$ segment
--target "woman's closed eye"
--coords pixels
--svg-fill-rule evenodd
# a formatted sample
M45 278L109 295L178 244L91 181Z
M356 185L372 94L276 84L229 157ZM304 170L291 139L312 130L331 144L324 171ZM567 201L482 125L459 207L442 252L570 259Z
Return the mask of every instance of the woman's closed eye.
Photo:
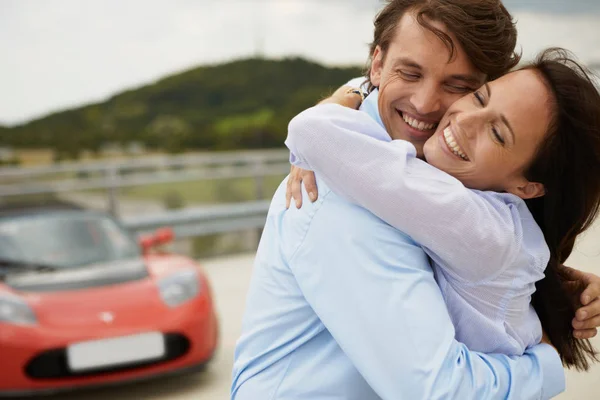
M476 99L483 108L485 105L485 100L482 93L479 91L475 91L473 94Z
M496 127L492 127L492 133L497 141L503 146L505 145L505 141L504 139L497 128Z
M504 138L498 129L494 126L492 126L491 131L494 138L500 145L505 146L506 142L505 142ZM473 94L478 103L483 107L485 107L485 99L483 94L479 91L475 91Z

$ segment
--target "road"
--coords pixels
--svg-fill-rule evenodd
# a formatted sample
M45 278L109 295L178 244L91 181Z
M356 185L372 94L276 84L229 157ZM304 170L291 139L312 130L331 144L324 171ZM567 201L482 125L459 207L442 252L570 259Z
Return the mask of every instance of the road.
M102 400L106 399L117 400L125 399L146 400L185 400L212 399L219 400L228 398L234 346L240 331L246 293L251 272L253 257L252 253L207 261L203 263L212 281L222 325L222 340L220 349L212 363L206 371L181 377L160 379L149 382L128 385L120 387L48 397L47 400ZM595 400L600 398L600 365L596 365L589 373L567 372L567 392L557 398L561 400ZM567 264L577 266L588 271L600 273L600 221L583 237ZM593 341L598 349L600 347L600 338Z

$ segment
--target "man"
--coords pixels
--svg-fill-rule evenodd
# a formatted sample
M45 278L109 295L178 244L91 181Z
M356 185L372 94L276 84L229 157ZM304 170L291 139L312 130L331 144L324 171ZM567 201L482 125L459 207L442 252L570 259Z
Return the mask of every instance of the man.
M454 330L425 255L417 244L367 211L343 200L319 181L320 199L299 209L286 210L285 181L275 193L259 249L248 298L242 336L238 343L233 375L232 399L327 399L512 398L519 399L552 397L564 390L564 376L558 355L549 345L538 345L519 358L473 353L454 340ZM503 26L498 35L517 36L507 11L496 1L479 1L477 9L465 7L464 1L393 1L378 16L370 79L380 90L381 119L393 138L409 138L416 146L456 98L477 87L492 73L484 61L492 56L497 37L467 51L462 43L469 42L469 32L481 35L474 27L489 33L489 26ZM436 15L442 2L445 16ZM516 59L508 56L504 68ZM454 32L465 26L470 26L469 31Z

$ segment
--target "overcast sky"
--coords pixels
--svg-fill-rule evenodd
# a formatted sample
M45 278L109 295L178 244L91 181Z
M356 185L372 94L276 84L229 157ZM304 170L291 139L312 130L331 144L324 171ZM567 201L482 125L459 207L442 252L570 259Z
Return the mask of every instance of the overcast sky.
M0 0L0 123L15 124L57 110L100 100L125 89L149 83L163 76L202 64L219 62L252 55L259 51L270 57L301 55L326 64L363 64L367 55L367 44L372 38L372 19L382 2L375 0ZM572 49L583 62L600 61L600 0L540 0L536 1L508 0L504 2L517 19L521 44L527 58L546 46L557 45Z

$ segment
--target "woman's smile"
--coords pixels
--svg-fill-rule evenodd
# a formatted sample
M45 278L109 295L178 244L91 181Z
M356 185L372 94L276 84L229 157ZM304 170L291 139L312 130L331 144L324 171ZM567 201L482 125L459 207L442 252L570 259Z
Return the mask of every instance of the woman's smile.
M450 151L455 155L464 161L469 161L468 157L462 148L459 144L450 126L450 125L444 129L443 134L444 141Z

